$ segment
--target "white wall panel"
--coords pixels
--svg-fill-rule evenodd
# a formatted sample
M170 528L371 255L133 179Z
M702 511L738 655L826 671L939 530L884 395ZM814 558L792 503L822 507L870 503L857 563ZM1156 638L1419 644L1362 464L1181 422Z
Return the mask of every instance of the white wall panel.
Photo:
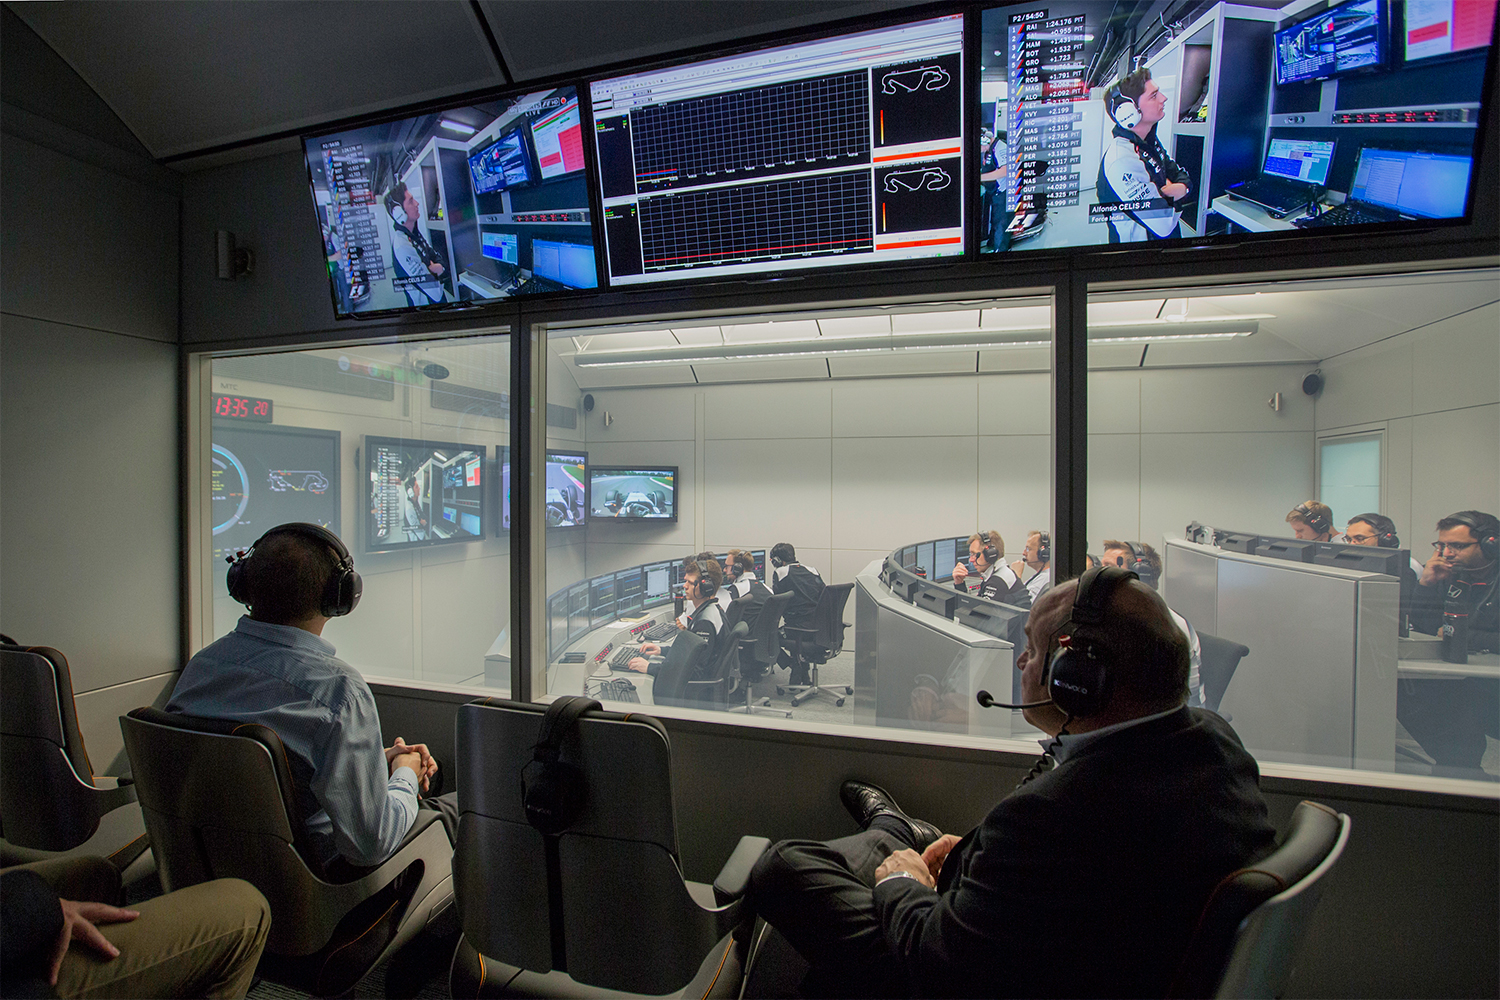
M1413 351L1410 374L1413 411L1420 413L1500 402L1500 305L1490 305L1416 331L1410 335Z
M1436 538L1434 525L1438 519L1460 509L1478 509L1500 514L1500 404L1416 416L1413 421L1412 472L1412 530L1409 538L1402 539L1418 550ZM1422 552L1419 559L1431 553Z
M959 378L915 378L899 380L874 380L833 384L832 389L832 433L834 437L858 437L887 438L974 434L978 399L974 380Z
M978 378L978 434L985 435L1051 434L1051 388L1050 375L1038 373L1005 376L987 375Z
M1295 504L1313 495L1313 436L1307 433L1154 434L1141 437L1141 539L1150 542L1162 535L1181 537L1184 526L1192 520L1237 530L1275 535L1290 534L1283 517Z
M831 556L831 565L825 574L825 583L842 583L853 582L856 575L861 572L873 560L879 560L889 555L891 549L833 549ZM852 645L854 637L854 630L852 626L845 634L845 647ZM845 615L845 619L852 623L853 601L852 596ZM929 576L933 575L933 567L928 567Z
M910 541L944 534L948 529L934 526L971 523L976 511L977 464L976 438L966 437L889 438L839 438L834 440L832 488L834 516L832 543L835 548L890 549Z
M419 575L421 619L421 666L418 675L421 679L454 684L482 673L484 655L510 618L510 563L508 552L504 557L468 558L434 565L429 559L421 568Z
M412 676L416 645L419 640L420 607L414 607L413 590L418 571L414 568L365 576L365 587L359 606L350 616L330 620L322 636L334 644L341 659L365 673L403 678ZM356 565L362 564L356 553Z
M601 390L594 392L596 409L584 419L586 442L633 441L647 442L664 441L693 441L695 436L694 394L699 391L696 387L675 387L663 389L633 390ZM603 415L608 410L614 421L608 428L603 426Z
M799 382L782 385L725 385L706 390L707 405L705 415L704 437L709 440L778 438L823 438L830 433L832 387L825 382Z
M178 672L170 672L78 694L75 703L80 731L84 736L90 762L97 774L118 776L130 771L118 718L141 706L164 707L178 678ZM76 673L80 665L69 659L70 670Z
M1051 361L1051 347L1029 347L996 349L979 352L979 367L981 372L1044 372L1050 369Z
M588 390L618 387L696 385L697 380L691 365L660 365L617 367L579 366L571 365L573 376L581 389ZM567 363L554 358L549 363L560 364Z
M1412 510L1413 488L1413 418L1395 418L1388 422L1383 442L1385 480L1383 485L1381 511L1394 520L1404 545L1414 547L1421 536L1413 532Z
M1141 401L1141 431L1146 434L1183 432L1312 431L1314 424L1313 401L1300 391L1303 370L1293 367L1255 367L1242 368L1165 370L1143 374ZM1273 393L1283 392L1283 408L1277 413L1267 404Z
M745 539L789 540L801 553L803 547L827 549L831 547L830 441L826 440L773 439L756 441L716 441L705 447L705 543L734 545Z
M1319 430L1350 426L1393 418L1410 416L1413 411L1412 381L1413 351L1411 341L1403 336L1330 360L1322 366L1325 384L1316 402L1316 419Z
M915 533L908 542L950 533L956 536L972 532L979 528L999 530L1006 543L1007 556L1012 560L1019 557L1030 530L1050 527L1051 523L1051 435L981 436L978 440L978 504L974 519L967 524L933 523L934 530Z
M1142 438L1137 435L1090 435L1088 443L1088 513L1087 528L1088 550L1097 554L1102 551L1101 543L1104 538L1143 541L1161 550L1161 538L1141 536L1141 456Z
M1090 434L1139 434L1143 374L1137 371L1125 372L1091 372L1088 384L1088 421Z
M663 561L679 561L693 554L696 550L692 544L665 544L646 538L637 541L623 537L608 541L599 541L596 536L590 540L588 548L588 572L591 577L647 563ZM620 535L627 535L633 532L623 531ZM755 542L751 547L759 546L761 542ZM770 542L762 546L769 549ZM552 587L548 593L558 588Z

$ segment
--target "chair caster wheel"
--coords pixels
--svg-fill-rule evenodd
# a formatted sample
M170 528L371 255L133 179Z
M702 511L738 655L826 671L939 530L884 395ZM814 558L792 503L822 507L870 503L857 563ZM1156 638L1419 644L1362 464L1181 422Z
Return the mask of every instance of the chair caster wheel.
M846 694L852 696L854 692L852 686L846 686L845 691L846 689Z
M763 697L759 703L762 707L769 707L771 703L771 699L768 697Z
M836 707L843 707L846 699L842 697L840 697L835 700Z
M786 692L782 686L776 686L776 695L779 697L784 696Z

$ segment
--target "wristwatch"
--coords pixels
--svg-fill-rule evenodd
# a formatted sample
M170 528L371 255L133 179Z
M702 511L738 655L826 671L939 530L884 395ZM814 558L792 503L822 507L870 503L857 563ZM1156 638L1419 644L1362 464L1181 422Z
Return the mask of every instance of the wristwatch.
M915 875L909 871L901 870L896 870L884 876L876 882L876 886L893 879L902 878L917 880Z

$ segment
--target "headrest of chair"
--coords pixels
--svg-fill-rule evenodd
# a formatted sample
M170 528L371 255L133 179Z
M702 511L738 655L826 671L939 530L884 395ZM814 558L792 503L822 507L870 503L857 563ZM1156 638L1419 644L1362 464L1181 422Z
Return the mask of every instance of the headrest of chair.
M677 848L671 790L670 743L662 724L649 716L590 710L578 719L576 740L567 751L584 775L590 793L566 835L594 835L656 843L676 858ZM459 796L463 811L518 825L528 825L519 776L532 760L548 706L493 698L462 705L457 718L458 753L468 766L459 767Z
M260 724L200 717L179 713L170 713L148 706L135 709L128 713L128 718L180 732L242 738L264 747L268 754L298 851L316 869L315 853L306 841L306 833L298 791L299 783L310 783L311 766L290 756L275 730Z
M81 780L92 783L94 773L78 723L69 667L66 657L54 647L7 645L0 646L0 663L3 667L4 698L0 700L0 730L9 735L49 740L63 750Z

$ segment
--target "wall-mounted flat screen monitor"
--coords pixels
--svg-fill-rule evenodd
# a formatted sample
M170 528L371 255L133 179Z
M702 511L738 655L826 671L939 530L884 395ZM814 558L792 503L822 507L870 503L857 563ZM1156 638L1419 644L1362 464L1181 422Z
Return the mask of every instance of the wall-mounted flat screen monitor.
M484 534L484 478L486 446L368 436L364 440L364 466L366 477L364 551L379 552L437 544L479 540Z
M1356 71L1379 69L1385 64L1389 32L1389 6L1386 0L1349 0L1275 33L1276 79L1280 85L1311 80L1318 80Z
M468 160L475 194L488 194L533 183L534 178L526 131L519 127L507 131L488 145L470 155Z
M498 446L498 461L500 472L499 480L500 500L499 505L501 513L497 530L499 534L508 534L511 526L511 481L510 450L508 446Z
M544 497L546 524L548 529L582 528L586 526L588 515L588 474L587 453L548 450L545 454L545 474Z
M594 466L589 471L591 504L590 513L592 518L622 521L677 521L676 488L678 467L620 466Z
M594 254L592 215L581 147L577 87L563 85L303 138L305 158L336 319L485 302L512 296L597 286L596 267L581 260ZM577 246L563 280L534 279L533 243Z
M996 108L995 128L970 145L969 173L979 179L976 225L980 254L1140 244L1140 249L1165 249L1174 241L1323 238L1346 226L1380 224L1395 234L1437 219L1467 219L1478 175L1478 132L1491 91L1495 3L1354 1L1277 23L1232 14L1234 30L1217 38L1211 54L1203 44L1217 29L1192 28L1152 45L1141 68L1151 75L1125 78L1118 50L1119 18L1152 19L1155 6L1132 0L1103 5L1085 0L1037 1L983 10L979 100ZM1416 181L1423 194L1397 210L1362 204L1339 210L1352 195L1359 152L1366 147L1454 158L1427 164L1437 176ZM1393 50L1399 36L1436 39L1444 30L1471 44L1435 58L1447 41L1432 42L1434 56L1401 60ZM1149 170L1138 154L1137 141L1158 151ZM1190 65L1203 64L1208 86L1199 87Z
M958 256L965 250L963 151L966 125L963 15L957 14L591 82L593 124L605 218L606 259L611 285L621 285Z
M255 425L214 420L212 428L210 461L212 538L213 554L220 579L224 564L217 560L238 550L248 548L268 529L287 522L317 523L340 535L340 432L278 425Z
M1408 0L1404 5L1404 61L1411 62L1435 58L1487 47L1491 42L1496 16L1497 0Z

